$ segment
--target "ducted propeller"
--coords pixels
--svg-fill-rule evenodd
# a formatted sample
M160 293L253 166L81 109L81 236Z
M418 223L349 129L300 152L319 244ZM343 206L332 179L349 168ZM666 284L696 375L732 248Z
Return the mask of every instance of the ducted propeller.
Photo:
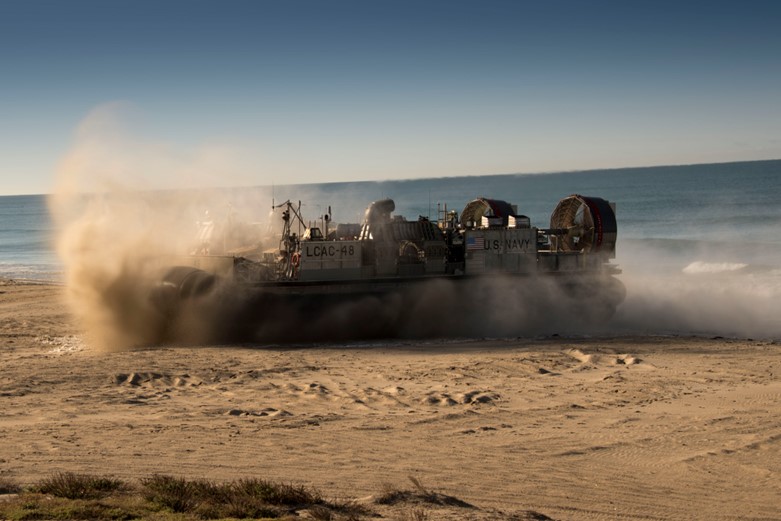
M560 251L583 252L596 252L605 253L614 256L617 233L617 227L614 208L609 202L601 198L591 197L574 194L563 199L558 203L551 216L550 227L561 232L554 237L556 249Z

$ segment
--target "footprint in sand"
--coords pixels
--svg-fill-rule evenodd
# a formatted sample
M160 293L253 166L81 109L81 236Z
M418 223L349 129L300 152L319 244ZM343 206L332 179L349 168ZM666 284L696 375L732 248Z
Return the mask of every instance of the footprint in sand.
M256 411L250 411L239 409L231 409L223 413L228 416L242 416L265 417L271 418L292 416L292 413L284 410L272 408L266 408Z
M423 404L434 405L454 406L459 402L455 401L448 393L431 392L426 395L426 396L422 401Z
M326 396L330 394L330 390L322 384L316 383L310 383L306 389L303 392L308 395L322 396Z
M600 366L631 365L635 365L643 363L641 359L629 354L601 354L597 353L591 354L587 354L578 349L570 349L563 352L579 361L585 365Z
M391 386L383 389L381 390L386 394L394 396L398 396L406 394L406 390L402 387L398 386Z
M497 394L489 391L475 390L457 396L458 401L463 404L491 404L499 399L501 397Z
M381 389L369 387L362 389L356 390L352 396L357 403L366 404L379 404L387 406L391 406L400 405L405 407L409 407L402 399L405 393L403 388L396 386L392 386Z
M428 393L421 403L432 405L443 405L447 406L462 405L468 405L491 404L501 397L497 394L489 391L477 390L467 392L455 395L451 395L447 393L435 392Z
M615 360L615 365L632 365L639 364L643 362L642 360L638 358L628 354L623 354L617 356Z
M187 387L196 386L202 383L198 380L193 378L186 374L177 376L151 372L140 372L138 373L118 374L114 376L114 384L136 387Z

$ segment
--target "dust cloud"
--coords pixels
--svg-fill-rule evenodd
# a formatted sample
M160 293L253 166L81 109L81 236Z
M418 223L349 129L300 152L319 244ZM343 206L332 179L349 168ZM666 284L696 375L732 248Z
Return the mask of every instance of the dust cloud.
M316 343L376 339L495 338L518 336L593 333L600 330L624 294L623 286L614 279L594 280L590 284L567 286L555 278L533 277L499 277L456 281L439 279L417 282L389 291L373 294L357 294L348 299L338 296L300 297L278 296L258 291L245 293L240 299L241 288L231 288L232 298L222 298L214 310L217 323L223 325L218 337L229 342Z
M69 303L87 331L91 345L101 349L113 350L136 346L157 344L187 333L187 338L205 336L210 326L198 320L198 309L184 309L175 323L157 308L150 295L168 264L198 248L198 224L239 211L226 199L223 191L197 188L212 181L215 175L225 176L223 171L212 172L215 154L204 147L189 151L176 150L170 145L141 139L128 130L128 106L107 105L95 109L76 130L73 146L61 161L56 174L56 184L47 204L59 230L55 247L64 264Z
M181 300L161 284L168 270L183 256L204 249L198 238L205 224L268 215L270 193L197 188L216 166L202 159L214 154L172 152L172 147L141 140L126 131L117 106L99 107L78 129L74 145L61 163L49 207L60 231L56 247L64 263L70 304L87 331L90 343L98 349L112 350L174 343L197 344L234 342L330 342L374 338L488 337L609 334L709 334L756 337L781 337L781 272L740 254L727 258L693 248L682 256L680 247L619 240L619 262L624 274L570 286L556 277L486 278L457 282L443 280L427 281L386 293L357 295L348 301L326 296L293 298L236 285L218 277L200 280L201 289ZM234 237L236 244L246 244L258 228L247 228L247 237Z
M627 297L610 324L612 331L619 333L689 335L713 335L729 337L781 339L781 269L781 245L755 245L736 243L720 243L704 244L693 241L679 241L671 245L658 240L645 244L640 241L625 241L618 259L624 272L620 277L627 287Z
M78 127L72 149L64 156L57 173L57 183L48 204L59 229L56 248L64 264L70 305L83 324L93 347L109 350L174 343L330 341L369 338L460 336L499 336L582 330L592 321L584 318L595 306L554 287L549 280L527 279L521 284L501 278L456 284L446 281L432 281L377 295L359 295L347 302L327 297L297 299L255 290L218 278L202 278L199 290L180 299L179 286L168 287L164 281L187 272L170 272L180 258L191 253L220 253L204 246L203 231L236 217L249 208L268 216L270 198L267 193L191 188L209 180L199 178L211 174L209 165L203 166L204 153L175 151L171 145L145 140L128 131L126 107L109 105L97 109ZM245 237L234 238L237 245L251 242ZM258 231L257 227L246 230L249 235ZM245 197L236 206L237 195Z

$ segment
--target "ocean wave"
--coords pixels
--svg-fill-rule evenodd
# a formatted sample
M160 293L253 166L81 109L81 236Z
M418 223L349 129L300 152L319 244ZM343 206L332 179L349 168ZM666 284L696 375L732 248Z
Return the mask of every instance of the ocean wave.
M30 280L46 282L62 282L64 279L64 271L61 265L34 265L28 264L4 263L0 263L0 278L4 279L25 280Z
M728 272L734 272L746 269L749 265L745 263L729 262L715 262L695 261L683 268L682 272L688 274L712 274Z

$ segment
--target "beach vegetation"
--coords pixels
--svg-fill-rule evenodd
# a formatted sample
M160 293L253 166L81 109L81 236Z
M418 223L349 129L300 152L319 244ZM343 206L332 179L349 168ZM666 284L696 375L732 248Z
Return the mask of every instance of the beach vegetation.
M408 489L398 488L385 483L381 492L374 500L375 503L383 505L393 505L401 503L413 503L443 506L452 506L464 508L474 508L474 506L457 498L431 490L423 485L418 478L409 475L408 479L413 485L413 489Z
M0 477L0 494L16 494L21 492L21 486L17 483L9 478L4 477Z
M53 520L139 521L190 521L236 519L295 519L299 512L306 511L311 519L323 521L357 521L372 513L368 508L350 501L338 500L328 501L317 491L302 485L289 484L254 478L248 478L225 482L220 482L163 475L154 475L135 482L127 482L111 477L99 477L69 473L57 473L23 489L8 479L0 483L7 496L0 503L0 518L15 521Z
M402 517L402 521L428 521L429 518L428 511L420 507L416 507L408 510L403 511Z
M98 477L82 474L78 474L70 472L59 472L41 480L32 490L57 497L71 499L96 499L107 495L119 489L122 485L122 481L109 477Z

